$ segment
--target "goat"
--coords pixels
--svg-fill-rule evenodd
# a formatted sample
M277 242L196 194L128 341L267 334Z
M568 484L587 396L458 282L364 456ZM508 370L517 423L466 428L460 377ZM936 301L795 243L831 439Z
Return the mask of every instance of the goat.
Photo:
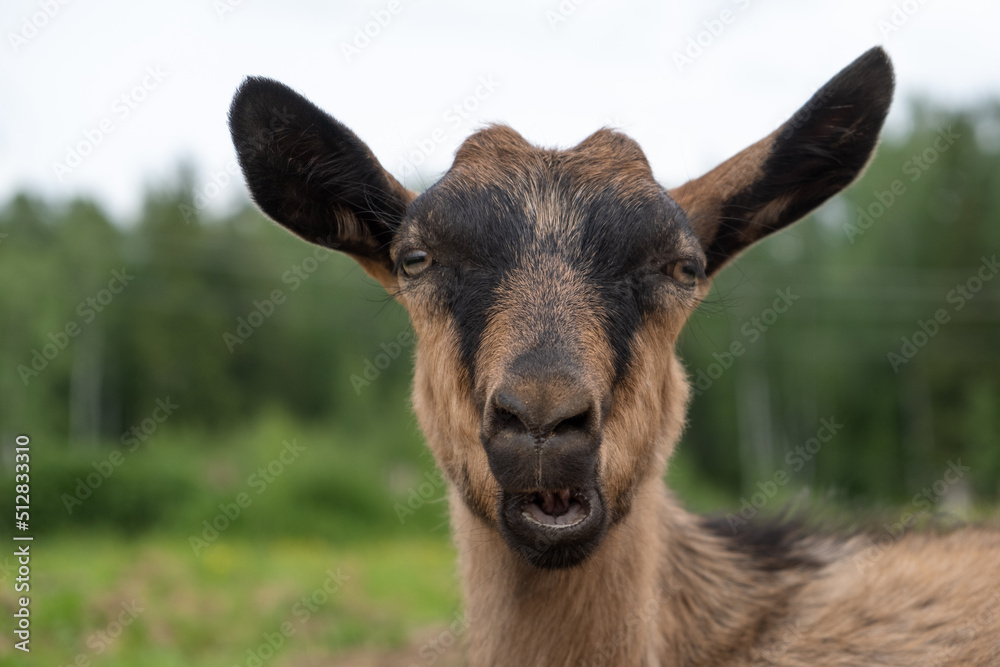
M668 191L656 182L641 147L622 133L602 128L568 151L537 148L506 125L489 126L466 138L443 177L420 195L403 188L351 130L278 81L248 77L236 92L229 114L233 142L252 197L266 215L307 241L348 253L408 310L417 338L412 402L422 430L444 475L468 619L468 657L472 665L1000 665L1000 532L973 526L944 534L908 533L889 543L877 559L858 560L871 545L862 535L813 534L794 524L742 527L738 532L685 511L663 482L663 471L684 427L690 384L673 348L684 323L708 291L712 278L746 247L800 219L856 179L872 156L894 92L894 74L886 52L874 47L836 75L781 127L701 177Z

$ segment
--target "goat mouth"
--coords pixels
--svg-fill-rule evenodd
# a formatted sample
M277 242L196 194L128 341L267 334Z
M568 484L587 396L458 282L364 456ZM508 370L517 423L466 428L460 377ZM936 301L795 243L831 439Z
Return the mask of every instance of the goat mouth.
M585 520L590 515L590 504L585 494L581 491L577 491L568 488L549 490L541 490L525 495L521 513L528 521L544 526L556 528L565 528L574 526Z
M599 546L608 528L608 518L600 488L596 487L579 489L566 487L502 493L500 500L499 526L501 534L510 549L534 566L549 569L569 568L580 564Z

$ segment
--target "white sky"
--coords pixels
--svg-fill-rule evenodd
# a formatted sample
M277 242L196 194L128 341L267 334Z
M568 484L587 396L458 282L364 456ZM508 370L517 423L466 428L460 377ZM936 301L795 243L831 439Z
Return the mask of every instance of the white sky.
M504 121L538 144L570 147L604 124L623 129L642 143L660 180L670 187L700 173L774 129L831 76L872 45L884 44L896 64L898 88L889 128L905 127L907 100L921 94L949 107L1000 96L1000 3L971 0L842 0L836 3L783 0L723 0L696 3L589 0L511 0L501 3L418 0L369 0L354 2L228 0L176 0L171 2L4 0L0 13L0 91L0 203L22 188L58 198L89 193L120 218L136 215L144 186L173 178L182 159L196 166L200 186L234 159L225 117L234 89L246 74L266 75L286 82L353 129L395 175L412 187L435 180L465 135L485 122ZM679 71L673 56L726 10L729 21L695 60ZM59 178L52 167L89 134L102 140L73 170ZM376 12L392 19L350 60L342 52ZM497 84L465 119L448 110L475 94L482 78ZM211 203L221 209L246 196L241 179L235 179ZM418 176L403 167L403 161L422 143L429 152ZM900 27L885 35L878 22L891 18L895 4ZM150 90L138 90L130 108L118 100L144 81ZM146 76L147 68L164 73L160 82ZM564 20L552 25L562 6Z

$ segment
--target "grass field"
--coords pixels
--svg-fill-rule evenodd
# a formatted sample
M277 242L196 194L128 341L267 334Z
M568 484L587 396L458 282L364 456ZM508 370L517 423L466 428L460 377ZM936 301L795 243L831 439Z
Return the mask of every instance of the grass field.
M436 665L455 658L435 640L461 614L451 545L442 540L388 540L339 550L321 542L285 541L264 544L232 540L212 545L197 559L183 539L153 536L137 541L98 535L55 538L34 543L32 566L32 652L26 657L5 641L0 646L0 663L32 665L100 665L108 667L218 667L222 665L313 665L339 654L341 664L364 664L377 655L393 657L393 664L427 664L427 655L437 654ZM4 609L14 612L13 592L5 584L0 595Z

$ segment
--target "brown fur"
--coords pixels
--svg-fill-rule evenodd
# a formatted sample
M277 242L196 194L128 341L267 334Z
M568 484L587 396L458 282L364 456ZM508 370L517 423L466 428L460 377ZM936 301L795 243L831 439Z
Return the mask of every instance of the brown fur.
M867 538L806 537L787 560L791 567L769 567L767 553L749 553L735 548L728 539L708 532L673 499L660 475L681 433L689 386L675 354L663 354L664 342L674 343L680 326L664 324L643 333L636 346L641 363L607 423L600 470L609 495L628 518L610 531L601 549L579 568L555 572L534 569L512 553L496 531L492 499L498 494L479 445L439 454L445 443L474 443L478 411L461 398L452 378L457 365L437 353L455 346L422 340L418 349L415 407L429 441L446 470L458 453L464 474L451 476L450 505L470 626L469 659L473 665L843 665L994 665L1000 658L1000 534L971 528L939 538L921 534L907 535L892 544L871 566L860 570L854 558L870 547ZM424 393L432 386L448 392L449 402L443 409ZM462 423L453 415L466 414L465 434L453 430ZM484 510L470 512L469 498Z
M689 384L672 348L689 311L681 310L647 326L635 341L637 366L618 394L606 422L599 474L618 514L629 517L612 528L599 550L580 567L556 572L534 569L508 548L496 530L492 499L498 494L481 449L474 437L480 413L454 381L458 363L439 352L456 348L457 342L420 339L414 405L431 444L446 469L459 453L463 475L451 475L451 509L470 624L469 660L474 665L921 665L989 665L1000 659L1000 535L975 528L935 539L918 533L898 539L877 562L861 571L852 559L867 548L865 538L804 537L784 559L785 567L770 564L772 553L743 551L726 538L708 532L674 500L660 476L682 431ZM557 162L595 184L611 184L634 197L655 182L636 144L604 130L565 153L535 149L502 125L474 135L459 152L455 162L468 187L509 178L512 160L520 167ZM542 293L560 308L594 382L608 387L607 347L599 340L580 341L597 330L587 322L598 314L566 304L586 304L585 288L575 284L572 267L547 265L548 276L526 273L506 287L483 344L480 382L496 382L506 360L538 343L525 335L524 307ZM756 183L777 131L702 177L670 193L689 214L704 245L714 236L726 202ZM740 232L743 248L773 231L790 198L784 196L760 208L754 224ZM559 211L551 211L552 200L535 200L538 227L555 226ZM449 386L447 407L424 395L433 386L435 394ZM421 308L403 299L411 313ZM461 449L442 453L449 443Z
M716 273L746 247L803 216L856 178L871 156L892 95L892 69L883 51L874 48L835 77L782 127L700 178L668 192L658 185L638 144L619 133L603 129L568 151L535 148L508 126L489 127L466 140L445 177L420 198L400 187L355 135L280 83L252 79L241 88L230 113L233 135L253 194L262 208L294 232L314 242L348 251L407 308L417 335L413 403L421 427L446 480L468 618L468 656L473 665L621 666L1000 665L1000 533L979 527L937 534L911 532L878 544L876 555L867 536L811 534L796 526L748 526L733 533L685 511L667 489L661 476L683 430L689 395L687 376L673 349L679 333ZM541 468L547 459L584 471L573 457L544 459L547 446L589 458L601 511L602 529L588 534L593 550L561 561L533 561L504 520L530 506L523 495L545 490ZM570 437L532 430L528 413L506 413L516 446L499 459L488 427L499 386L534 405L569 402ZM279 136L276 148L254 140L273 107L284 103L301 122ZM503 488L497 478L527 460L538 463L536 488ZM423 278L400 271L400 262L416 249L438 262ZM541 527L538 551L566 546ZM459 305L462 290L478 282L490 285ZM595 246L622 265L610 269L593 256ZM634 314L606 295L637 303ZM516 365L535 352L544 362ZM456 311L483 323L476 331ZM506 496L528 504L500 505Z

